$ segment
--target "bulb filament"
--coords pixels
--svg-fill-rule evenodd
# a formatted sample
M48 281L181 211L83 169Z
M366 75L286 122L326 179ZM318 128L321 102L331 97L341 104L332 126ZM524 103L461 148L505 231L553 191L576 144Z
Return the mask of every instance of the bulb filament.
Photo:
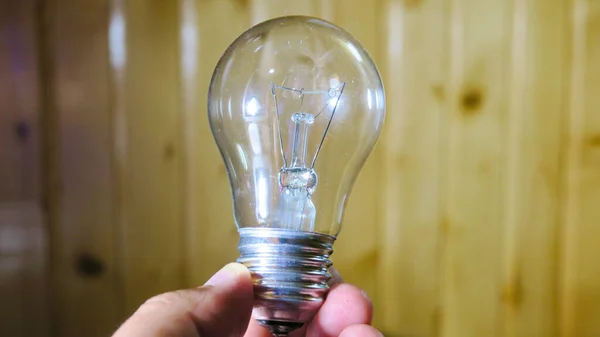
M278 124L278 130L283 166L279 172L279 182L280 192L278 206L278 227L306 231L313 231L316 214L316 210L311 197L317 186L317 175L314 169L315 163L334 116L346 83L343 83L337 88L330 88L326 90L313 90L309 91L281 86L276 86L271 82L271 92L274 100ZM300 106L297 111L292 113L290 119L293 124L293 129L291 137L291 156L289 165L285 154L282 137L280 114L276 89L286 91L299 96ZM307 165L307 159L311 128L317 118L332 104L331 113L315 153L309 165ZM327 101L323 108L313 114L309 112L302 111L305 95L326 95Z

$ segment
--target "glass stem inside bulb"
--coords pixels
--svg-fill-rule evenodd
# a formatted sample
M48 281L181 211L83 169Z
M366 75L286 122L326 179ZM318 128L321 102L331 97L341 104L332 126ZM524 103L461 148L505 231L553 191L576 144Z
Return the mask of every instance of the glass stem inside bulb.
M287 187L284 187L280 194L279 205L279 221L282 228L303 231L314 231L314 222L316 214L316 209L309 195L300 190Z
M311 195L316 186L317 178L316 174L313 169L306 168L306 158L308 143L310 125L314 122L314 116L308 113L299 112L292 115L291 119L294 124L293 129L290 166L281 168L279 173L280 191L280 195L278 208L279 214L279 227L289 229L305 231L313 231L316 213L316 209L311 199Z
M293 139L292 154L291 167L305 168L306 162L306 157L308 144L308 136L310 125L314 122L314 118L311 114L305 113L295 113L292 117L292 121L295 123Z

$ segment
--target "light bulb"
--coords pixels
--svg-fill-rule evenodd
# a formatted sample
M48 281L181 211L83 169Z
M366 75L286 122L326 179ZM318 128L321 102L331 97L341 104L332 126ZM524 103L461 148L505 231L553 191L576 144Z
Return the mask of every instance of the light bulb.
M246 265L252 274L255 292L254 317L274 335L283 336L309 321L320 307L329 288L332 247L340 231L346 202L357 177L380 135L385 115L385 98L383 84L376 66L367 52L355 38L341 28L320 19L304 16L286 16L262 22L244 32L229 46L216 65L209 88L208 111L210 126L228 173L233 201L234 219L240 235L238 261ZM372 223L364 223L364 231L370 230Z

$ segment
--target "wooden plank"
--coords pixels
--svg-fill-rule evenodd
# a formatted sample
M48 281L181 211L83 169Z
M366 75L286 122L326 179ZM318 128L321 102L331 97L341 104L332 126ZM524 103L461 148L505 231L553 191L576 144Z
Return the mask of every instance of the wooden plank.
M36 1L0 2L0 5L0 80L0 260L0 335L17 337L26 336L39 337L48 336L48 290L46 286L46 235L39 200L41 191L39 175L40 171L40 157L38 80L36 8Z
M85 3L67 0L55 0L46 3L46 19L49 23L45 31L46 49L41 54L48 67L52 68L50 77L44 79L53 101L46 112L46 121L52 120L52 125L46 125L51 143L57 142L55 147L48 148L54 166L45 168L51 172L57 171L60 187L52 187L49 204L51 214L55 214L50 224L53 284L53 313L54 333L60 336L105 336L113 331L119 322L120 298L116 280L117 270L115 260L115 235L113 217L111 150L110 89L107 69L108 63L108 3L104 0L89 1Z
M442 299L440 337L500 336L500 292L502 278L503 244L503 210L504 196L503 189L507 181L504 170L507 122L507 59L510 47L509 32L510 3L503 1L454 0L450 2L451 21L448 25L450 62L450 75L448 81L448 118L445 126L449 133L444 151L447 162L442 168L447 184L443 203L444 217L440 223L443 240L442 279Z
M23 330L25 318L24 315L26 309L23 302L23 290L21 286L22 278L22 270L26 264L25 260L22 256L16 255L11 256L2 256L0 259L0 272L2 276L0 279L0 294L4 302L0 306L0 311L3 317L0 327L0 332L4 336L26 336ZM6 231L2 231L2 235L6 235Z
M22 202L5 202L0 205L0 298L3 298L0 302L0 335L5 336L23 337L28 336L37 337L49 336L48 305L48 290L46 286L46 240L41 214L38 203L34 201L24 201ZM37 324L30 324L33 320Z
M334 264L345 280L363 289L373 301L376 308L379 304L376 279L379 255L379 208L381 165L381 156L377 145L362 169L348 198L340 233L334 247L334 253L332 257ZM354 36L367 50L377 64L379 54L378 21L379 9L375 1L363 1L333 0L326 2L322 2L315 10L315 15L325 18L344 29Z
M250 0L248 3L251 21L252 24L256 24L263 21L276 17L290 15L302 15L315 16L318 14L319 6L319 0L289 1L267 0Z
M557 274L557 241L560 177L561 127L566 74L564 51L567 47L565 12L567 8L564 2L531 1L527 2L515 1L513 6L509 82L508 131L507 135L504 234L504 278L501 295L504 306L503 336L556 336ZM546 69L555 69L551 73Z
M0 56L0 72L3 76L0 80L0 145L0 161L4 164L0 165L0 203L27 199L32 200L39 197L38 123L37 54L35 23L35 1L28 0L19 2L4 2L0 4L0 48L3 52Z
M235 260L239 254L237 248L239 236L234 222L229 182L222 159L211 133L206 113L208 86L215 66L224 51L235 38L250 26L249 14L239 1L227 1L213 0L207 1L185 0L181 4L181 25L180 29L181 51L181 74L182 82L184 151L183 149L184 180L185 226L187 247L186 260L186 284L193 287L202 284L214 273L227 263Z
M580 168L580 210L577 265L578 291L576 302L576 310L579 322L573 335L588 337L600 334L600 281L600 266L594 258L598 253L598 239L600 235L600 168L600 7L599 1L592 1L588 0L586 4L587 8L587 17L585 28L585 72L583 88L585 92L583 107L582 149Z
M573 9L571 19L572 26L571 83L569 114L566 133L565 180L564 186L563 249L561 288L561 337L574 336L590 337L600 335L600 323L597 318L600 314L600 268L594 257L598 253L597 242L600 231L598 227L600 195L600 115L599 111L600 99L598 92L600 85L600 3L593 1L573 1Z
M39 199L34 202L27 202L20 204L19 221L13 223L19 224L27 243L26 248L23 255L25 264L23 267L23 274L21 281L24 308L22 324L24 332L22 336L41 337L46 336L50 336L50 319L49 293L50 289L48 285L48 258L47 254L48 250L47 233L42 212L39 203ZM30 324L33 320L37 324Z
M570 77L567 83L570 87L563 93L566 97L563 133L563 154L561 162L562 173L561 208L560 254L559 297L559 309L557 313L559 317L559 337L571 337L577 329L578 320L576 306L578 267L576 263L579 228L576 224L580 221L580 177L581 147L583 143L583 104L585 100L584 78L586 69L585 48L586 7L585 0L580 1L575 0L568 2L570 9L564 14L571 20L567 20L570 25L566 32L570 34L571 49L568 54Z
M128 316L148 298L162 292L183 287L184 246L182 217L183 213L181 125L178 28L179 12L178 3L173 1L134 2L114 0L111 9L111 69L115 94L113 116L115 135L115 158L119 206L117 223L120 229L119 258L122 264L124 310Z
M375 308L374 324L378 325L383 310L379 310L382 304L388 301L381 297L377 287L377 279L373 276L378 275L381 243L380 226L381 217L379 216L381 195L379 187L381 183L381 145L387 141L383 135L371 154L359 175L349 197L344 216L341 232L334 247L333 261L345 280L362 288L372 300ZM363 46L371 56L378 67L382 66L380 47L387 42L380 38L380 27L378 23L384 10L377 1L349 1L332 0L320 2L318 16L330 21L352 34Z
M335 19L336 13L336 5L338 5L337 0L321 0L317 5L317 11L318 15L317 16L323 19L331 22ZM372 1L374 6L379 6L379 3L376 1ZM377 7L376 10L380 10Z
M375 323L385 331L397 336L438 336L439 322L438 266L440 257L439 230L441 215L439 203L441 185L441 141L446 133L444 126L444 112L447 95L444 81L448 69L444 54L448 45L445 33L449 21L444 0L429 1L417 4L405 1L391 0L383 4L381 18L383 33L381 44L381 68L386 86L388 109L384 134L381 139L383 175L378 185L382 198L381 207L378 211L381 217L380 232L377 236L379 248L379 266Z

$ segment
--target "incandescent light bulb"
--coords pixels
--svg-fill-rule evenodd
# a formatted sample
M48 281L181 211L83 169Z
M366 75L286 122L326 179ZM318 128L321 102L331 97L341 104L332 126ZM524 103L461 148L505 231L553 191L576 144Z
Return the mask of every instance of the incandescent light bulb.
M372 150L381 131L385 114L384 88L378 71L368 53L349 33L326 21L306 16L288 16L273 19L260 23L246 31L233 42L223 54L213 73L208 96L208 115L212 132L228 172L233 201L234 217L240 236L238 261L247 266L252 274L255 292L254 317L275 336L285 336L311 319L319 308L328 290L330 259L333 245L339 233L348 196L361 169ZM372 224L364 224L366 231Z

